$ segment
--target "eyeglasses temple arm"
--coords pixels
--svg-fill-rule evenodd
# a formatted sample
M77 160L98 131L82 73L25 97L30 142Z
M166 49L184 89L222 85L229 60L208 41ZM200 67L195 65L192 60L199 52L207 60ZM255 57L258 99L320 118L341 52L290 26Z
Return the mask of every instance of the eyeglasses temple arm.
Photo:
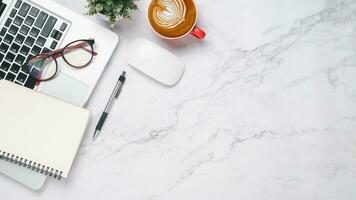
M87 49L82 45L86 42L84 42L77 44L77 45L65 47L68 49L73 49L80 48L88 52L89 53L93 54L95 57L97 54L97 53L88 49ZM58 49L52 52L43 54L43 57L45 57L49 55L55 55L52 57L57 58L63 56L63 53L58 54L58 52L64 51L62 50L65 48L61 48L59 49Z

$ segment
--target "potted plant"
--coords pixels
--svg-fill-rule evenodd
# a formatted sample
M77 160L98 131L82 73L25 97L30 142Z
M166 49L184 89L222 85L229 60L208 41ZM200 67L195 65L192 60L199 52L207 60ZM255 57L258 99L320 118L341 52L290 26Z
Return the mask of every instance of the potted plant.
M130 18L130 11L133 10L137 10L138 8L136 4L135 5L135 0L87 0L88 3L87 8L88 10L87 15L96 15L96 14L103 17L113 26L119 19L126 18Z

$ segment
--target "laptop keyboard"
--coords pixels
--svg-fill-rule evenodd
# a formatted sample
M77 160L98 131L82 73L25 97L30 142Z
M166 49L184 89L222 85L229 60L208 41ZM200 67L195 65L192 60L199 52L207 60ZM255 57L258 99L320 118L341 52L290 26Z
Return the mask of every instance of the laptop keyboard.
M34 69L29 69L25 70L21 67L29 58L42 53L47 53L56 48L60 42L64 33L67 29L68 23L64 22L57 17L43 10L38 6L32 4L21 0L17 0L5 22L0 32L0 80L3 79L25 86L32 89L36 86L36 82L33 77L29 76L30 70L36 70Z

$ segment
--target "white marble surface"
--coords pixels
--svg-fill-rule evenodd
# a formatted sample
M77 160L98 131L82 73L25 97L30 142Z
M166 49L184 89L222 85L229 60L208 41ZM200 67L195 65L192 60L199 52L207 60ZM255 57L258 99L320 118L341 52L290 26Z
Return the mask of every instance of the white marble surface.
M121 42L88 106L93 112L93 119L82 145L69 179L61 182L49 180L41 191L34 192L4 177L0 177L0 199L8 200L17 199L82 199L93 200L100 199L115 200L119 199L142 200L204 199L234 200L238 199L261 200L309 199L322 200L356 200L356 9L356 0L227 0L223 1L209 0L196 0L199 7L199 25L207 31L206 40L202 42L190 37L174 42L167 42L156 37L149 28L145 18L148 1L141 0L139 12L135 13L131 21L124 21L114 30L121 36ZM145 37L158 43L182 58L186 65L186 71L180 83L172 88L163 87L130 68L126 67L122 56L129 41L138 36ZM128 80L120 99L114 107L102 134L96 142L91 141L92 131L116 80L123 67L128 71ZM56 0L79 13L85 13L84 1Z

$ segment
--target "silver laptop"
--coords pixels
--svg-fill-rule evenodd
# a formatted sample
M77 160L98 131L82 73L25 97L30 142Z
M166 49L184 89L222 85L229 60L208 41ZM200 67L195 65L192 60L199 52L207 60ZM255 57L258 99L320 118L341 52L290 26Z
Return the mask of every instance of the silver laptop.
M0 9L0 79L4 79L47 94L80 106L85 106L93 91L119 40L116 34L73 12L50 0L3 0ZM78 39L87 39L92 38L95 40L94 49L98 54L94 58L89 66L81 70L77 70L70 67L61 59L57 59L60 72L56 78L47 82L41 82L38 86L27 72L23 71L20 67L29 57L44 52L52 51ZM40 189L43 185L47 177L41 174L13 164L0 160L0 173L13 179L33 189Z

